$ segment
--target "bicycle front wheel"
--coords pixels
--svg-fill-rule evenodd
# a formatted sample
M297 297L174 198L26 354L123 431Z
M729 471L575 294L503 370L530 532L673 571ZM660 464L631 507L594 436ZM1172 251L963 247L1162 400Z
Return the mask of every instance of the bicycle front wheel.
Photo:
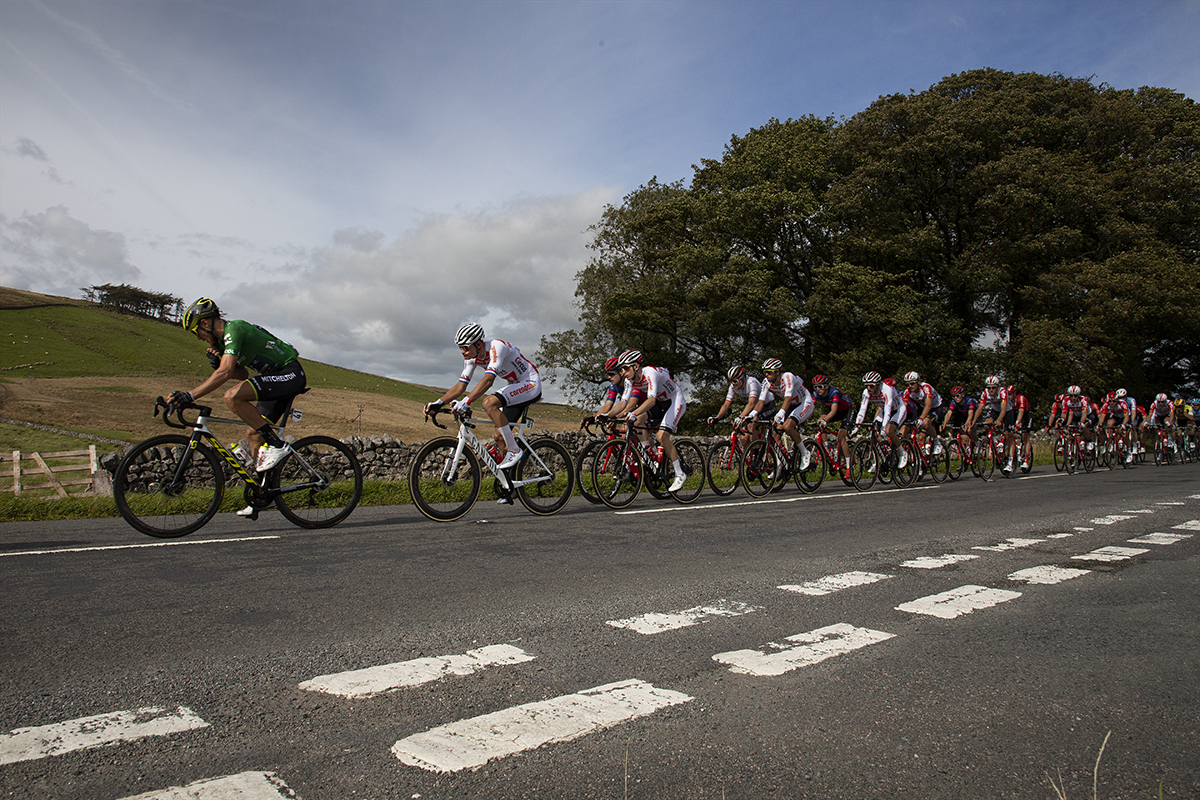
M682 488L670 493L678 503L688 504L694 502L702 492L705 481L705 461L703 453L698 445L693 441L686 439L673 441L678 457L681 463L686 479Z
M1063 438L1060 436L1055 439L1053 446L1053 461L1056 472L1063 472L1067 465L1067 448Z
M752 497L761 498L769 494L774 485L780 470L777 455L769 440L763 439L751 443L746 450L746 456L741 465L741 478L746 490Z
M961 444L959 440L956 438L945 443L945 454L947 461L947 476L951 480L958 480L961 476L965 468L964 457Z
M164 434L146 440L136 445L123 456L113 477L113 496L119 513L136 530L155 538L175 538L194 532L207 523L218 511L223 496L224 478L221 458L209 447L200 443L192 449L189 436Z
M624 440L615 440L606 443L601 447L592 465L593 481L598 495L604 504L615 509L625 508L635 500L641 489L643 467L632 445Z
M977 442L974 460L976 468L976 474L983 480L990 480L994 472L996 465L995 452L989 440L981 437Z
M928 458L928 467L931 478L937 483L941 483L950 478L950 471L949 450L945 443L939 439L934 439L931 452Z
M741 454L739 449L736 453L729 441L723 441L710 448L707 460L707 477L710 488L719 496L728 496L734 493L740 484L740 469L738 461Z
M894 469L894 482L897 488L905 488L913 484L919 479L921 472L921 465L918 454L910 441L904 439L896 450L896 465Z
M877 478L877 474L882 467L882 455L878 447L874 446L870 440L862 440L854 444L851 453L851 477L853 485L860 491L866 491L872 488Z
M566 447L552 438L544 437L529 443L525 457L518 463L515 473L515 481L533 480L537 482L520 486L517 490L517 496L525 507L534 514L545 516L555 513L565 506L572 494L575 480L573 461Z
M436 521L452 521L466 514L475 503L480 493L482 476L478 459L474 452L466 448L455 461L458 439L451 437L440 437L427 442L419 451L411 464L409 474L409 487L414 504L425 516Z
M310 436L299 440L291 445L292 451L267 475L268 488L281 493L275 499L276 508L289 520L300 527L311 529L330 527L346 519L361 500L363 481L361 466L351 447L334 438L326 436Z

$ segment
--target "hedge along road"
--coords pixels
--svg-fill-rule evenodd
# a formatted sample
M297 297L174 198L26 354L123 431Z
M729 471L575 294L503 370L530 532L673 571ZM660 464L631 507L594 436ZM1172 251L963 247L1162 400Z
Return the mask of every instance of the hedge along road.
M304 533L270 513L254 524L223 514L197 536L164 544L140 537L118 520L0 524L1 656L0 754L0 791L58 797L120 798L216 779L248 782L264 797L285 785L303 798L359 796L486 797L573 796L711 797L1052 797L1047 772L1073 796L1086 793L1102 742L1111 730L1099 771L1099 797L1138 796L1194 797L1200 789L1200 690L1196 681L1200 599L1200 466L1184 465L1067 476L1036 469L1029 479L858 494L838 489L747 504L706 500L687 508L640 499L623 515L574 500L561 515L539 520L518 508L480 506L457 525L431 524L410 507L363 508L337 529Z

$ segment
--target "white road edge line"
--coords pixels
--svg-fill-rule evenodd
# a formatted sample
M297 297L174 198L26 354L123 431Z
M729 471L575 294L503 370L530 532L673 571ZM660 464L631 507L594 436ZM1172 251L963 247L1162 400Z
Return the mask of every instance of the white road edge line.
M883 491L876 492L869 491L865 492L844 492L839 494L809 495L787 498L762 499L699 505L682 505L629 511L621 510L613 512L616 514L627 515L687 511L696 511L710 509L784 503L853 497L885 496L889 492ZM939 485L933 484L926 486L910 487L901 491L910 492L938 488Z
M262 535L264 536L241 537L224 539L176 541L125 545L99 546L76 548L66 548L0 553L0 557L90 552L159 547L216 544L277 539L282 538L278 535Z
M695 699L682 693L657 688L640 680L635 679L608 684L557 698L522 705L445 725L398 740L390 750L401 762L430 771L445 773L477 768L493 759L508 756L546 744L568 741Z
M0 736L0 765L58 755L81 749L100 747L151 736L160 736L210 726L186 707L181 706L174 709L159 707L145 707L134 710L112 712L43 726L20 728Z

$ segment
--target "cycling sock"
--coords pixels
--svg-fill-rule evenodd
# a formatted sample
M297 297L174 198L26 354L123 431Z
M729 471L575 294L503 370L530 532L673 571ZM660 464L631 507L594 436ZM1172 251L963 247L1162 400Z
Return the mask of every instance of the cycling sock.
M683 476L684 472L682 466L681 460L677 458L672 463L673 468L675 475L679 476Z
M504 440L507 452L518 452L519 449L511 429L511 425L506 425L498 429L498 430Z
M269 424L262 427L255 432L262 437L266 444L273 447L284 447L285 443L274 431Z

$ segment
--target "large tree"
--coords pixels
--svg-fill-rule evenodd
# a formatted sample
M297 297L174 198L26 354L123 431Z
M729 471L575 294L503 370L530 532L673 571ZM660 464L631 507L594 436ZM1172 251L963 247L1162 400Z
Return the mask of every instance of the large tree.
M605 211L592 245L596 255L579 277L580 329L544 338L542 358L567 372L567 387L579 393L594 383L603 354L633 346L697 384L718 384L730 363L758 364L765 355L779 356L797 373L826 372L849 389L868 368L895 375L914 368L946 390L953 383L973 384L998 371L1042 404L1069 383L1082 383L1093 393L1123 385L1136 395L1200 387L1200 287L1195 280L1200 254L1196 221L1200 216L1200 115L1193 101L1166 89L1119 90L1080 79L984 69L950 76L925 92L887 96L841 124L826 119L774 120L730 142L720 160L702 159L689 186L652 181Z

